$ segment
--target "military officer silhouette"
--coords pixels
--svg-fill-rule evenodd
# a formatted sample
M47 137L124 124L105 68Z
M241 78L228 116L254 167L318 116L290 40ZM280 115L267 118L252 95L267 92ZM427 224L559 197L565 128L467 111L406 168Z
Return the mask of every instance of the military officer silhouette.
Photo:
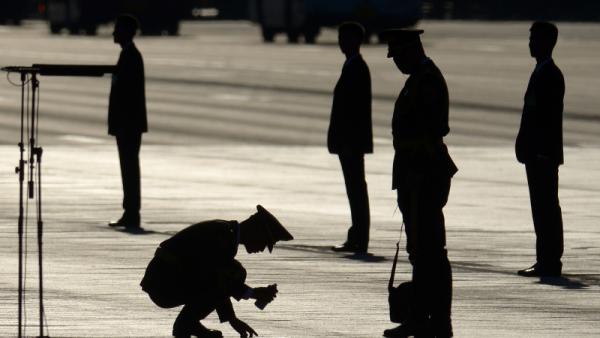
M369 240L370 217L368 192L365 176L364 154L373 152L371 109L371 82L369 68L360 53L360 47L365 35L364 28L359 23L347 22L339 26L339 46L346 58L341 75L335 87L332 108L330 124L328 132L328 148L330 153L338 155L344 178L351 214L351 225L348 231L346 241L342 244L331 248L335 251L344 251L362 254L367 252Z
M122 205L124 212L118 221L108 223L114 227L124 227L131 230L140 229L141 190L139 154L142 140L142 133L147 132L147 114L146 110L144 66L142 56L134 44L133 39L138 28L138 22L134 17L127 15L122 15L117 18L113 34L114 42L122 48L113 76L109 100L108 121L108 134L115 136L119 155L123 192L123 200Z
M403 217L407 239L407 251L413 268L412 277L415 299L409 321L393 329L385 330L384 337L449 337L453 336L451 320L452 276L446 248L445 222L442 210L447 201L452 177L457 170L442 139L448 134L449 96L445 80L440 70L431 59L426 56L420 37L422 30L399 29L384 32L383 37L389 44L388 58L392 58L399 70L409 76L396 102L392 122L393 143L395 151L393 170L393 188L397 193L397 201Z
M173 336L186 338L192 335L204 338L218 338L223 336L220 331L208 329L199 322L215 310L221 322L228 322L242 337L258 335L251 327L236 317L230 298L241 299L256 299L255 305L261 309L273 300L278 292L276 283L266 287L252 288L245 284L246 270L235 258L241 243L248 253L258 253L268 248L270 253L276 242L293 240L292 236L275 217L259 204L256 212L243 222L219 220L211 220L191 225L161 243L146 270L141 286L155 304L164 309L184 305L173 326Z
M562 274L563 234L562 214L558 196L558 168L563 162L563 143L562 134L563 102L565 91L564 76L554 62L552 55L558 36L558 29L554 24L547 22L536 22L531 26L529 47L531 56L536 59L536 66L531 76L525 95L521 123L515 146L518 161L525 165L530 197L531 207L536 238L536 263L529 268L518 271L519 275L528 277L551 276L557 277Z

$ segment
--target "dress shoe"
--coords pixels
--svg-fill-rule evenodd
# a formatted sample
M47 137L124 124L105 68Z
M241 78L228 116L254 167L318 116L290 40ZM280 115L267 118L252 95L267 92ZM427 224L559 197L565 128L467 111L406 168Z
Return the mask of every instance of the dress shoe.
M406 338L412 336L414 336L415 332L413 328L406 325L400 325L396 327L396 328L384 330L383 335L384 337L389 338Z
M133 229L140 228L140 218L139 214L138 214L134 216L130 216L126 214L125 214L117 221L112 221L107 224L111 227L124 227L129 229Z
M543 268L537 265L539 264L535 264L529 268L518 271L518 275L526 277L561 277L561 268Z
M349 252L359 254L366 254L367 250L358 246L351 244L347 243L343 243L343 244L331 247L331 250L335 252Z
M193 336L200 338L223 338L221 331L216 330L212 330L205 327L200 323L194 323L193 325L185 326L176 323L173 328L173 332L172 333L174 337L179 338L189 338Z

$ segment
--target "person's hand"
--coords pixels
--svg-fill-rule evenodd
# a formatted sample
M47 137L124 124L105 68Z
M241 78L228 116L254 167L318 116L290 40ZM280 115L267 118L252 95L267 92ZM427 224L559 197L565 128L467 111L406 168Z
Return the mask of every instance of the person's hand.
M275 297L278 292L277 288L277 284L273 284L266 287L258 287L253 289L254 298L257 300L257 304L261 304L265 306L274 300Z
M241 338L253 337L258 335L249 325L242 321L237 318L232 318L229 322L232 328L237 331L240 335Z

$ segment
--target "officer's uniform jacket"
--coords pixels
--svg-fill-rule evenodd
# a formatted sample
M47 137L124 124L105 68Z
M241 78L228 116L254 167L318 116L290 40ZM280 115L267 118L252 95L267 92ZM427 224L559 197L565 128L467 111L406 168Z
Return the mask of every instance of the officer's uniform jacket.
M457 168L450 157L446 146L443 142L443 137L449 133L448 117L449 113L449 98L447 86L444 78L437 66L429 59L425 59L419 69L409 76L396 102L392 122L392 130L395 152L393 172L393 189L397 188L400 180L414 174L432 176L452 177L456 172Z
M344 67L334 90L333 101L328 134L328 148L330 152L336 154L342 152L342 149L348 150L354 153L364 154L373 152L371 105L372 98L370 73L368 66L360 54L348 60Z
M115 136L140 134L147 131L147 113L146 108L144 66L142 56L136 47L133 42L123 48L120 54L113 77L109 99L108 122L108 133Z
M239 262L235 260L239 244L239 225L237 221L212 220L199 223L189 226L161 243L152 262L151 262L141 283L142 289L151 295L156 292L162 292L166 285L182 288L185 282L190 282L192 288L203 288L199 294L216 294L217 292L227 294L225 302L217 306L216 310L221 321L227 321L234 317L234 312L229 296L233 296L237 300L243 298L250 288L244 283L246 276L246 271ZM179 304L175 302L172 306L180 305L189 302L185 300ZM196 292L186 290L186 297ZM231 278L233 272L237 277Z
M564 163L563 152L563 137L562 133L563 101L565 90L564 76L551 58L537 67L531 76L525 96L520 129L516 141L515 149L518 162L527 163L542 157L558 165Z

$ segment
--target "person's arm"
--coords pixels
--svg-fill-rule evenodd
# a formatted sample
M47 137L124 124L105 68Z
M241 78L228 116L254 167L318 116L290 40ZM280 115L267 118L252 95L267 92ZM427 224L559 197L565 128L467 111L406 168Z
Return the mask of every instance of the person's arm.
M448 113L449 107L448 90L443 78L438 77L436 74L428 73L423 76L419 83L421 89L418 97L422 122L426 127L426 133L425 137L433 139L441 138L447 135L449 131L448 124Z
M251 337L258 336L257 332L254 329L244 322L236 317L233 317L233 318L229 320L229 323L234 330L240 334L240 337Z
M344 136L346 148L346 151L353 152L363 152L372 139L371 133L364 132L366 128L372 128L370 119L371 115L371 81L368 66L361 60L354 60L352 64L348 66L345 87L345 91L344 104L345 108L344 112L345 116L346 132Z
M258 308L262 309L276 297L277 291L277 284L273 284L266 287L249 288L243 296L244 299L252 298L258 300L254 303ZM259 336L249 325L237 318L233 312L233 308L231 307L231 316L228 320L233 329L239 333L241 337L248 337ZM229 300L228 305L231 306L231 303Z
M249 337L258 336L258 334L247 324L236 317L232 304L228 297L216 310L220 321L222 322L228 322L234 330L239 333L241 337Z

